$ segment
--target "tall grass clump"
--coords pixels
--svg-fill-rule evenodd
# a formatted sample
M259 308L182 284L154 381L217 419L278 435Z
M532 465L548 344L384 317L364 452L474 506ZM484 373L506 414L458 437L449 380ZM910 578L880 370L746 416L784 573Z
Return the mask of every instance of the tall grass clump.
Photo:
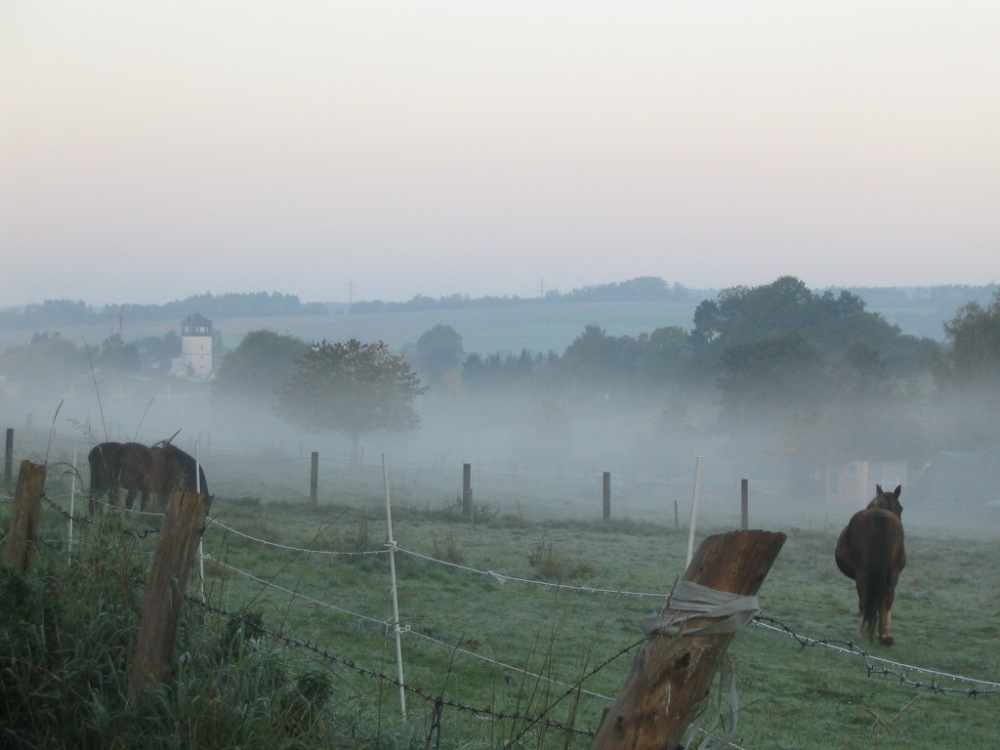
M261 615L225 616L191 602L186 602L172 671L165 680L130 703L127 699L127 671L138 633L148 556L140 548L139 538L112 516L91 528L71 558L64 552L41 547L30 572L4 567L0 573L0 747L61 749L266 747L273 748L345 747L332 741L335 723L328 708L331 682L328 671L302 659L290 660L275 642L262 636Z

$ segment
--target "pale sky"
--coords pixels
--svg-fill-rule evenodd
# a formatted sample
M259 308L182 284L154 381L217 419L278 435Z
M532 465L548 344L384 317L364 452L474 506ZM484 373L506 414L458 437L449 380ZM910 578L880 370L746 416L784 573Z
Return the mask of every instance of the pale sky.
M308 301L405 300L422 295L522 296L653 275L697 289L766 284L794 274L811 287L988 284L1000 275L1000 1L784 2L479 1L147 2L0 0L0 308L52 299L159 304L201 293L277 291Z

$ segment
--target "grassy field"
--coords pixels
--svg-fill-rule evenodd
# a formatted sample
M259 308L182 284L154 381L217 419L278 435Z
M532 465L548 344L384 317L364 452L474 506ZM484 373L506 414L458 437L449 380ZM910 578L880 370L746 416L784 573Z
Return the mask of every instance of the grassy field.
M248 492L217 497L204 539L206 600L220 610L258 615L289 663L325 670L334 676L335 698L329 710L360 725L384 747L496 748L503 747L588 747L603 713L622 683L641 642L640 622L657 611L684 567L688 536L684 517L679 527L636 506L603 524L595 508L572 496L548 502L497 502L477 495L477 523L459 520L455 497L429 492L417 482L393 487L393 536L400 548L395 557L408 720L400 721L392 620L385 502L378 482L344 483L334 500L312 507L280 481L264 486L248 468L240 477L220 477L220 486L244 487ZM993 748L1000 733L1000 583L1000 535L995 526L970 534L939 532L916 523L907 538L909 564L902 576L894 610L896 645L890 648L860 644L871 656L845 653L858 630L857 600L852 583L833 564L833 548L841 520L783 524L773 516L751 517L754 524L789 535L760 593L763 621L738 633L730 648L740 691L739 723L731 742L742 748ZM696 539L733 528L720 514L707 513ZM48 511L48 535L65 535L66 524ZM52 501L65 506L65 479L49 489ZM804 646L779 628L822 643ZM78 523L76 534L85 543L93 531ZM155 534L141 542L151 551Z

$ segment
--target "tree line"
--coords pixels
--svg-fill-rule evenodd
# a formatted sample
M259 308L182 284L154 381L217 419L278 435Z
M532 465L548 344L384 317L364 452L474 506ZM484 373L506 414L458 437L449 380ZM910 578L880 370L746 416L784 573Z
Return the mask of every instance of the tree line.
M665 432L688 425L687 406L696 398L712 404L720 427L736 437L768 423L786 435L781 445L770 449L806 458L810 447L847 458L866 451L887 458L1000 440L1000 291L989 304L969 303L944 324L946 343L906 335L849 291L812 292L799 278L783 277L766 286L729 288L696 306L691 328L663 327L635 336L611 336L596 324L587 325L563 352L466 353L460 333L450 326L436 325L399 353L391 353L383 342L311 342L264 329L248 333L234 349L224 354L211 385L213 396L250 398L302 429L340 431L354 443L369 430L413 430L421 423L414 406L419 396L472 405L477 397L512 391L535 394L540 404L536 418L547 429L565 422L566 403L608 403L614 408L639 400L656 405ZM1 373L34 389L64 389L66 377L86 377L94 369L105 377L168 372L171 359L180 355L180 339L173 333L126 343L118 334L85 351L56 334L42 333L0 355ZM948 416L934 435L918 422L933 411Z
M175 320L187 317L193 309L210 318L267 317L330 314L327 305L320 303L302 303L296 295L259 292L255 293L229 293L218 295L207 293L160 305L127 303L92 306L82 301L52 300L27 305L22 308L0 309L0 328L33 328L40 329L61 326L101 323L116 320L126 320L131 322Z

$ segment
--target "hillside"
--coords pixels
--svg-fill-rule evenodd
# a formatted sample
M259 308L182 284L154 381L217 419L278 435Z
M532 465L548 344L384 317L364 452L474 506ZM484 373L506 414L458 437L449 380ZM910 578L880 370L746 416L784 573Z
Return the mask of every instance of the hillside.
M202 297L165 306L159 315L147 306L123 307L121 314L91 314L62 317L58 323L8 311L0 317L0 349L22 343L37 331L58 331L69 340L97 343L118 332L126 341L178 331L185 316L199 311L211 318L226 347L235 347L248 331L266 329L310 340L382 340L398 351L437 324L452 326L462 337L466 352L491 353L499 351L563 351L589 324L598 325L614 336L637 335L668 326L692 328L694 312L702 300L716 296L711 290L685 290L687 294L671 294L663 299L628 300L600 299L585 295L554 299L415 299L410 303L392 305L361 303L351 306L335 303L309 303L295 307L257 309L243 305L233 315L223 307L206 311ZM855 288L849 289L906 334L944 341L943 324L968 302L989 303L997 285L979 286L946 286L915 289L901 288ZM245 296L274 300L266 294ZM81 303L75 303L81 311L89 310Z

